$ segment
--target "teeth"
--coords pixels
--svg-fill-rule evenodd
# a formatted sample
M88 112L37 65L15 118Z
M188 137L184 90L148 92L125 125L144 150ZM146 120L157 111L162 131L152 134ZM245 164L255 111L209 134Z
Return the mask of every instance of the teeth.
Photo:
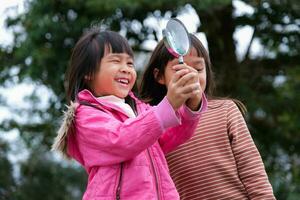
M125 79L119 79L118 82L128 84L129 82L129 80Z

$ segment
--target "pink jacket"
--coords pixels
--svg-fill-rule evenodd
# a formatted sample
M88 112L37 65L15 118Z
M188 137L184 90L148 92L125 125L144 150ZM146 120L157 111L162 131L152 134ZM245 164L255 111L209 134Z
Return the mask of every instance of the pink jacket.
M151 107L140 101L130 94L136 101L138 114L137 118L128 118L120 108L108 102L101 102L96 98L87 90L82 90L78 96L78 100L91 104L97 108L81 104L78 105L75 112L75 127L68 137L68 154L79 162L86 170L88 174L88 185L83 197L84 200L113 200L117 199L128 200L158 200L178 200L179 196L174 184L170 177L168 167L165 159L164 154L173 150L191 137L200 117L201 112L192 112L183 106L175 113L166 98L159 104L155 107ZM204 96L201 111L205 110L207 106L206 98Z

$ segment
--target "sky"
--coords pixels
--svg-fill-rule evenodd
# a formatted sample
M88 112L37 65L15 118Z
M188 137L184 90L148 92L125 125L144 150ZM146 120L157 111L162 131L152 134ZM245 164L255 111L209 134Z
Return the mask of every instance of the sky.
M7 17L10 16L15 16L20 13L24 12L23 0L0 0L0 45L5 46L10 45L13 41L12 30L10 30L6 29L4 22ZM26 85L22 84L8 90L3 90L3 89L0 85L0 90L1 94L9 99L8 101L14 104L20 105L22 101L24 95L29 88L26 87ZM5 117L3 116L7 116L7 110L3 109L2 110L0 106L0 121Z
M0 0L0 42L1 45L5 44L6 45L10 44L13 40L12 34L11 31L6 29L4 24L4 20L8 17L6 16L15 16L15 15L23 12L24 10L23 1L25 0Z

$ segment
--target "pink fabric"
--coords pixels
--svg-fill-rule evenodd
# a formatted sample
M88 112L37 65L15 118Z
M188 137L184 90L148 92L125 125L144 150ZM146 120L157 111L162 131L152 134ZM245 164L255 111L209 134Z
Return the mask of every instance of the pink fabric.
M116 192L120 174L120 163L123 163L123 172L121 184L121 200L131 199L148 200L157 199L157 194L162 199L168 200L170 199L175 200L180 198L175 188L174 184L170 177L164 154L171 151L191 137L197 125L201 112L192 112L183 106L175 113L171 106L166 98L156 107L151 107L138 100L131 94L136 101L138 112L137 118L128 118L119 108L108 102L101 102L96 98L87 90L82 90L78 96L78 100L88 102L100 108L101 110L88 106L80 105L76 108L75 125L74 131L68 136L68 154L79 162L86 170L89 175L87 189L82 199L88 200L92 199L111 200L116 199ZM206 109L206 100L204 96L202 107L202 111Z

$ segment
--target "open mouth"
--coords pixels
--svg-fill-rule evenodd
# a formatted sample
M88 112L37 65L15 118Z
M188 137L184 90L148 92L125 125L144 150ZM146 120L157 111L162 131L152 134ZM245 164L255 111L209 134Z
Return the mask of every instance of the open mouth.
M117 80L116 78L117 82L118 82L125 86L129 85L129 79L125 78L118 78Z

